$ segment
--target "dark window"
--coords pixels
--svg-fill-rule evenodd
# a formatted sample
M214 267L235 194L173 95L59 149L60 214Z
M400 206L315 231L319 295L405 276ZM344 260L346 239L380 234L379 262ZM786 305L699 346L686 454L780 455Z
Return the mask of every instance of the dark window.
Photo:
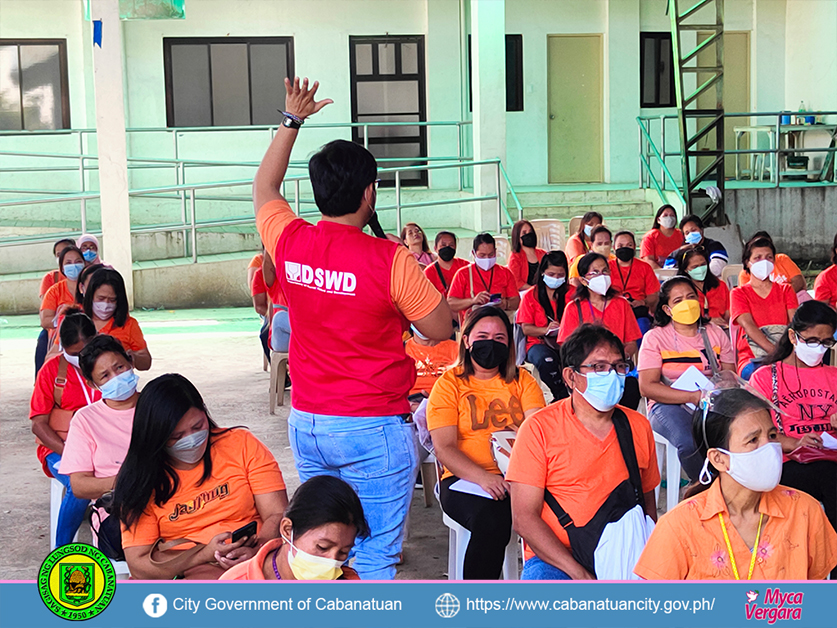
M506 111L524 111L523 85L523 46L522 35L507 35L505 37L505 49ZM468 35L468 77L469 99L469 111L472 111L472 87L471 78L472 72L471 51L471 36Z
M425 92L424 36L386 36L382 37L350 37L351 101L353 122L426 122ZM422 165L424 161L388 161L388 158L406 159L427 157L426 126L404 126L392 127L369 127L368 138L364 138L364 128L353 127L352 140L362 144L366 143L382 168L401 166ZM401 175L402 184L427 185L427 171L407 171ZM382 185L394 185L394 173L384 173L382 177Z
M0 39L0 130L49 130L70 128L69 96L67 66L66 39L18 40Z
M285 96L284 77L294 77L293 58L293 40L289 37L225 37L221 38L167 38L163 39L166 88L167 123L170 127L236 126L281 124L283 117L279 110L283 109Z
M641 107L670 107L675 106L675 89L672 44L671 34L663 32L640 33Z

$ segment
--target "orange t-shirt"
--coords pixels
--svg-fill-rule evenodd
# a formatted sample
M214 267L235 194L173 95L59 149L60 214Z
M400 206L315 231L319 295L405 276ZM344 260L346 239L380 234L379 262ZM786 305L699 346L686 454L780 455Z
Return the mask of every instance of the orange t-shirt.
M619 296L606 301L604 313L591 305L593 304L588 300L579 301L575 300L566 305L557 340L559 343L563 343L583 322L600 323L620 338L623 344L640 339L642 335L630 305L623 297ZM581 311L581 322L579 318L579 304Z
M529 263L527 258L525 252L521 251L517 253L512 253L507 263L507 267L517 283L518 291L527 285L529 270ZM542 249L537 248L535 249L538 265L547 252ZM538 281L536 276L535 281Z
M672 235L667 238L660 229L652 229L646 233L641 242L640 253L640 258L652 257L656 259L658 265L662 267L667 257L685 243L681 229L675 229Z
M798 301L795 293L789 284L773 283L771 290L767 297L763 299L756 293L751 284L746 284L733 289L730 296L731 323L736 323L739 316L746 313L750 313L759 328L769 325L787 325L790 321L789 310L798 308ZM738 369L739 373L754 356L744 331L740 329L737 348L738 352Z
M147 343L145 340L139 324L134 318L129 315L126 320L125 325L121 327L114 327L114 319L112 318L99 330L99 334L112 336L120 341L125 349L134 352L143 350L147 348Z
M576 233L568 239L565 245L565 253L570 264L577 258L580 257L589 252L589 247L579 234Z
M176 470L179 480L178 490L167 502L159 506L151 499L146 509L132 528L122 527L122 547L149 546L161 538L165 540L185 539L206 545L217 534L233 531L253 521L261 528L262 521L256 508L254 495L271 493L285 489L285 483L277 463L268 448L246 429L236 428L213 437L212 449L213 467L211 478L198 485L204 470L201 462L192 470Z
M570 263L569 270L569 279L579 279L578 266L580 261L583 256L578 256L574 261ZM608 256L608 260L611 262L617 259L614 254L610 253Z
M464 380L456 375L462 371L458 368L448 370L439 379L431 392L427 407L427 425L429 431L443 427L456 426L458 433L458 448L474 462L490 473L500 474L493 457L490 439L492 432L505 430L510 425L520 426L523 422L525 412L546 406L543 393L532 375L525 369L518 369L518 379L507 384L499 375L489 380L479 380L472 376ZM446 468L442 479L453 475Z
M573 412L571 397L550 405L530 417L519 430L505 480L549 490L578 527L586 525L617 486L629 477L614 427L602 441L588 431ZM660 481L654 436L648 419L635 411L619 406L629 420L637 458L643 493L653 491ZM549 506L544 502L542 517L563 544L569 548L568 535ZM535 555L527 546L525 553L526 560Z
M799 268L790 257L784 254L776 253L774 261L774 269L770 276L770 280L775 283L789 284L792 278L802 274ZM750 274L745 270L740 270L738 278L738 285L741 286L750 282Z
M610 266L612 286L622 295L629 294L632 299L642 301L650 294L654 294L660 291L660 282L650 264L640 259L634 259L630 267L626 268L621 267L618 260L612 259L609 264Z
M832 307L837 306L837 265L831 265L817 276L814 287L815 294L814 298L819 301L826 303Z
M75 296L69 289L66 279L55 284L47 290L41 303L40 308L41 311L46 310L56 312L61 305L66 305L70 306L75 304Z
M220 576L217 580L224 581L266 581L263 570L263 566L268 559L273 560L271 554L282 546L283 540L281 538L270 540L262 546L254 557L242 563L235 565ZM337 580L360 580L356 571L351 568L344 565L342 568L343 574Z
M254 256L249 263L248 268L261 268L263 264L263 254L259 253Z
M405 344L405 353L415 361L417 377L415 383L410 391L411 395L425 390L429 393L440 376L458 361L458 343L452 340L444 340L433 346L428 346L417 344L412 337Z
M40 286L39 295L42 299L47 291L54 285L62 281L66 281L66 278L59 271L55 270L47 273L43 276Z
M718 286L705 293L701 292L703 299L704 312L708 314L709 318L722 318L725 313L730 310L730 291L725 282L718 280Z
M647 580L731 580L735 578L718 513L723 514L738 573L742 580L747 577L752 554L731 523L718 479L708 489L683 502L660 518L634 570L637 575ZM765 515L752 577L753 580L823 580L837 562L837 535L819 503L806 493L780 485L771 491L762 494L758 510Z
M437 261L429 265L424 269L424 273L427 278L440 293L445 297L447 297L449 289L457 272L462 268L469 264L466 260L454 257L451 261L451 269L445 270ZM441 278L439 273L441 270Z
M502 297L507 298L520 297L516 282L509 270L501 265L497 264L488 271L482 271L475 263L471 263L459 270L455 276L448 293L448 297L463 299L468 299L484 291L491 295L498 294ZM462 324L470 310L467 308L459 312L460 324ZM472 295L471 282L473 278L473 293Z

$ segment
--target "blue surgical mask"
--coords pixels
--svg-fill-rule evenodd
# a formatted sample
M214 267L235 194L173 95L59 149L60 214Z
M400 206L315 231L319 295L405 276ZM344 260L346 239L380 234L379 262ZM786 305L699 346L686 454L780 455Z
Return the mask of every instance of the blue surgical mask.
M699 244L702 239L702 234L698 231L694 231L689 233L685 237L685 242L690 245L694 245Z
M63 273L67 278L68 280L73 281L77 280L81 273L84 268L84 263L78 263L76 264L65 264L63 268Z
M593 226L587 224L584 228L584 232L587 237L591 237Z
M566 279L565 277L560 277L558 278L546 275L543 275L544 282L548 288L552 289L556 289L560 287L565 283Z
M94 261L98 256L97 252L91 249L87 249L82 253L84 260L89 263Z
M112 378L99 387L103 399L115 401L124 401L131 397L136 391L139 378L132 369L124 372Z
M587 386L585 391L580 393L590 405L600 412L606 412L614 408L623 396L626 376L618 374L615 370L612 370L605 374L598 374L593 372L586 374L579 374L586 378L587 382Z

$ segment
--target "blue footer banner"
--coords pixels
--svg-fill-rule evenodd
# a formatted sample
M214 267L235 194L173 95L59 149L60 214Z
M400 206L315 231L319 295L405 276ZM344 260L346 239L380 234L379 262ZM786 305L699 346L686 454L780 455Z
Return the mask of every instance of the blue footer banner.
M509 582L224 582L99 582L94 569L80 561L38 582L0 582L0 627L9 628L68 626L68 621L81 620L88 626L171 628L263 628L284 626L304 628L508 628L573 627L654 628L701 627L724 628L770 626L833 628L837 623L837 587L831 582L650 583L561 582L555 583Z

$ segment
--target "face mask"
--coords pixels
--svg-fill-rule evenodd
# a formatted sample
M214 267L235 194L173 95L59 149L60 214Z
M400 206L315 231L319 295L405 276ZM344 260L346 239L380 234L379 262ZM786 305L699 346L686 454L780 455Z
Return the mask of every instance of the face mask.
M65 264L63 268L63 274L71 281L77 280L81 273L84 268L84 263L79 263L77 264Z
M543 275L544 282L548 288L552 289L556 289L560 287L565 283L566 279L565 277L558 277L560 278L552 277L547 275Z
M590 373L582 376L586 378L587 384L586 390L580 393L584 398L592 407L601 412L605 412L614 408L623 396L626 376L620 375L613 370L606 374L602 374Z
M94 302L92 305L92 310L95 317L101 320L108 320L113 314L116 308L116 304L105 302Z
M410 325L414 335L423 340L429 340L429 338L421 333L414 325Z
M610 256L611 245L602 244L591 247L593 251L607 258Z
M533 248L537 245L537 235L533 232L529 232L520 238L521 243L524 247Z
M91 249L87 249L82 253L84 260L89 263L94 261L98 256L97 252Z
M768 260L761 260L749 266L750 268L750 273L757 278L761 280L766 280L774 270L774 264Z
M122 373L112 378L99 387L102 398L114 401L123 401L131 397L136 391L139 378L132 369Z
M475 256L475 263L480 269L484 271L488 271L492 269L496 263L496 257L486 258L480 258Z
M591 237L592 229L593 231L593 226L587 224L584 228L584 232L587 237Z
M67 354L67 352L63 350L63 354L67 362L77 368L79 367L79 356L75 354L75 356Z
M288 551L288 563L294 575L297 580L335 580L343 574L342 568L343 562L336 560L310 554L299 549L292 543L293 534L290 541L282 537L284 541L288 542L293 552Z
M665 216L658 219L661 226L667 229L671 229L675 227L676 223L676 218L673 216Z
M698 244L702 239L702 234L698 231L693 231L685 236L685 242L690 245L694 245Z
M205 452L205 444L208 438L209 429L205 429L184 437L179 440L172 446L165 448L167 454L172 457L186 464L194 464L201 460Z
M718 449L730 457L728 474L738 483L748 489L758 492L767 492L775 488L779 483L782 471L782 449L779 443L771 442L752 451L744 453L735 453L719 448Z
M588 281L588 286L590 290L602 296L606 295L611 286L611 279L609 275L599 275Z
M693 279L697 281L704 281L706 277L708 269L708 265L702 265L687 271L689 276Z
M627 262L634 259L636 252L634 247L621 247L615 250L615 255L617 259L623 262Z
M490 339L486 339L473 342L470 349L470 353L473 360L481 367L485 369L492 369L497 367L506 362L509 356L509 348L506 344Z
M457 250L453 247L448 246L443 248L439 249L438 254L439 258L446 262L450 262L454 257Z
M691 300L682 301L670 308L671 312L670 317L676 322L685 325L693 325L700 317L701 311L700 304L695 300Z
M794 351L797 357L804 363L810 367L818 366L822 362L824 354L829 350L826 347L819 345L815 347L811 347L799 340L797 335L797 342L794 346Z

